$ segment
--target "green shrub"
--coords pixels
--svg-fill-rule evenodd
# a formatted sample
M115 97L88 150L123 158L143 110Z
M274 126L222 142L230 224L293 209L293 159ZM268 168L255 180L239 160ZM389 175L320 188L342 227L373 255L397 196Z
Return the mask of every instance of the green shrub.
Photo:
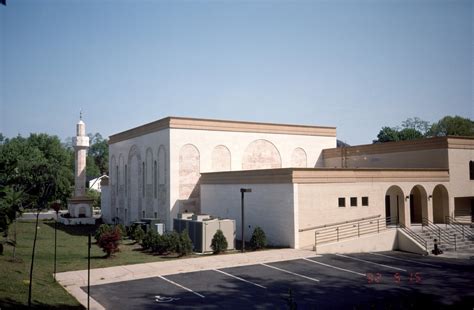
M116 227L114 228L103 232L97 242L99 247L106 253L106 257L109 257L114 253L119 251L119 242L121 239L121 234L120 230Z
M219 228L214 235L211 243L211 247L213 250L214 254L217 254L223 252L227 250L228 244L226 239L223 233Z
M187 230L185 229L179 234L179 238L178 247L176 251L180 256L184 256L190 254L192 251L193 246L192 241L189 236Z
M133 231L133 235L132 237L136 242L140 243L144 237L145 233L141 226L137 226Z
M168 252L178 252L180 247L180 235L176 231L172 231L172 232L164 234L166 237L168 248Z
M156 233L153 238L151 247L152 251L161 255L168 252L170 247L169 244L169 238L168 234L158 235L160 234Z
M265 248L267 244L266 236L263 230L258 226L254 229L250 242L250 247L254 250Z
M133 239L135 230L136 230L139 225L139 224L134 223L132 224L126 228L127 230L127 236L132 239Z
M122 239L126 236L127 236L127 228L122 224L117 224L116 226L120 231Z
M99 227L96 231L94 237L97 242L98 242L102 234L105 232L112 230L112 229L113 228L106 224L103 224L99 226Z
M143 238L141 245L143 250L147 250L152 248L153 241L155 237L156 234L157 236L157 232L156 232L151 229L150 228Z

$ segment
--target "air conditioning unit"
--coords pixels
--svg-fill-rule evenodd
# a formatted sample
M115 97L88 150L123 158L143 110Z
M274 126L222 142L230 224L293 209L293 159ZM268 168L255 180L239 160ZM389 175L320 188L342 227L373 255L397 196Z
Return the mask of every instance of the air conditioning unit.
M163 235L165 232L165 224L163 223L157 223L155 224L156 230L156 231L159 235Z

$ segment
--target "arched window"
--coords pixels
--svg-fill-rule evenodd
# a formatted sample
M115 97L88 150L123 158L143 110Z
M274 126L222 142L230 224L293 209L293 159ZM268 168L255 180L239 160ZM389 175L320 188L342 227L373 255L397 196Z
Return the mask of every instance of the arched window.
M154 164L154 171L153 169L154 176L153 181L154 179L153 183L154 191L154 198L157 198L157 189L158 185L157 178L158 178L157 173L157 162L155 159Z
M145 197L145 186L146 182L145 173L145 162L142 162L142 196Z
M129 195L128 194L128 169L126 164L125 167L125 174L124 172L125 180L125 196Z

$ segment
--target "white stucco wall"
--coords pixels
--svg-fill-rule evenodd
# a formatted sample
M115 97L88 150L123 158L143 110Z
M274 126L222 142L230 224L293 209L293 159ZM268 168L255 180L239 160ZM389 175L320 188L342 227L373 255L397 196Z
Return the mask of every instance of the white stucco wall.
M474 180L469 180L469 161L474 161L474 150L464 149L449 149L449 159L450 181L451 187L450 191L450 195L454 197L469 197L474 196Z
M164 129L159 131L111 144L109 148L110 193L111 197L109 216L104 217L105 222L111 222L116 212L115 208L119 208L119 215L122 223L125 219L127 224L135 219L130 216L142 217L142 211L145 211L145 217L154 217L156 211L158 218L164 218L166 223L166 227L171 227L171 221L169 215L170 206L169 191L169 146L170 142L168 129ZM165 151L165 158L163 166L158 166L157 169L163 172L164 176L165 187L163 191L158 191L155 198L153 186L149 192L150 186L145 188L145 197L143 194L143 184L142 165L145 161L147 171L147 150L151 151L152 156L151 163L158 162L158 153L160 148ZM128 162L130 151L135 147L135 153L140 156L139 169L136 166L130 167ZM155 185L154 177L150 178L146 176L145 183ZM128 182L125 181L125 165L127 165L127 174ZM146 209L148 203L152 203L152 209ZM119 166L119 174L117 179L116 170L116 166ZM129 192L132 187L136 188L138 192ZM125 211L120 209L127 209L127 219L123 213ZM134 164L137 164L137 155L133 159ZM140 202L139 211L137 205ZM164 207L159 209L159 205ZM127 182L128 189L125 187ZM123 203L119 203L122 199Z
M361 182L359 183L338 183L316 184L298 184L298 229L303 229L316 226L352 220L378 215L385 218L385 196L389 188L394 185L399 186L404 195L401 195L400 208L400 221L410 227L410 202L403 197L407 197L414 186L421 186L428 194L433 192L434 187L439 184L448 186L447 182ZM309 230L304 232L299 232L299 246L302 248L314 245L314 230ZM427 200L427 216L431 221L433 218L433 209L432 200ZM338 197L345 198L346 202L346 207L338 207ZM357 207L350 207L350 197L357 197ZM369 201L369 206L362 206L362 197L368 197ZM397 215L394 211L396 208L395 203L392 203L392 216Z
M180 211L189 208L185 204L187 200L186 193L194 192L192 200L196 200L196 210L191 206L189 211L202 212L198 196L199 186L195 186L195 191L190 190L187 183L180 187L180 182L194 179L194 172L187 176L180 176L180 162L183 158L181 150L186 146L185 153L194 159L198 158L197 164L187 160L181 171L199 168L199 172L210 172L230 165L230 170L242 170L243 165L242 160L249 145L256 141L264 141L268 145L274 146L282 167L290 167L296 164L300 167L305 158L308 167L315 167L322 150L326 148L332 148L336 146L336 137L300 135L221 131L214 130L178 129L164 129L159 131L111 144L109 148L109 160L111 195L116 198L111 198L110 216L103 218L110 222L119 207L119 218L126 219L127 223L141 217L143 211L147 211L147 188L143 189L142 165L145 161L145 171L148 167L147 152L148 148L152 150L152 163L157 157L160 144L166 149L166 191L167 227L171 229L172 221ZM139 154L140 164L137 160L137 155L133 156L133 167L128 166L129 154L133 147L135 154ZM159 213L158 204L159 197L153 199L153 210ZM127 178L129 182L125 188L125 165L127 165ZM119 166L118 187L117 186L116 166ZM223 154L222 150L227 150L230 155L230 159ZM223 163L212 162L217 158L222 158ZM216 149L221 150L220 155L216 157ZM145 183L149 183L149 178L145 176Z
M349 149L345 161L345 167L350 168L364 167L371 168L448 168L448 162L447 149L438 149L394 152L375 154L368 154L354 155L359 152ZM336 168L341 167L342 163L341 157L331 157L327 158L324 158L324 166L330 168Z
M363 235L359 238L355 237L356 238L347 239L336 242L319 245L316 249L316 254L337 253L356 253L371 252L390 251L398 248L397 229L393 228L380 232L381 233ZM312 249L312 247L308 247L308 249Z
M474 150L468 149L449 149L450 186L449 195L449 215L455 217L457 221L468 223L472 221L472 217L471 200L474 200L474 180L470 180L469 171L469 161L474 161Z
M295 149L303 150L307 156L307 163L308 167L315 167L318 159L323 149L328 148L332 148L336 146L336 137L330 137L301 135L277 134L219 131L179 129L170 129L170 193L171 215L174 219L180 211L179 200L179 194L180 180L179 176L180 152L183 146L190 144L196 147L199 152L199 160L200 172L213 172L213 164L212 162L214 149L219 146L224 146L229 150L231 158L231 170L242 170L242 159L247 148L251 143L257 140L264 140L269 142L275 146L281 158L281 167L291 167ZM201 212L204 212L202 208L203 202L201 200ZM186 208L181 206L182 212Z
M260 226L265 232L269 244L283 246L296 247L294 218L295 214L294 209L294 205L293 184L236 184L222 185L203 184L201 187L201 196L202 212L208 214L224 218L236 219L236 238L241 240L241 197L240 188L252 188L252 193L245 193L244 207L245 211L244 219L245 221L245 239L249 241L253 231L256 226Z

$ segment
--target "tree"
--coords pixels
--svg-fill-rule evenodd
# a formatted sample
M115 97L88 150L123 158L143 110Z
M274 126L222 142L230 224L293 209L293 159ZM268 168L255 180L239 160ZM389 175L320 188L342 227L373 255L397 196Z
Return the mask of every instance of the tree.
M97 243L100 248L106 253L106 257L109 257L114 253L119 251L119 242L121 239L121 233L119 228L118 227L114 227L114 228L108 231L103 232L100 237Z
M20 136L8 140L1 146L0 153L0 184L3 186L9 186L22 191L26 194L24 204L30 207L45 207L48 203L58 199L64 201L70 196L73 174L68 167L69 156L57 137L44 134L32 134L26 139Z
M415 118L409 118L406 120L402 122L402 128L407 129L412 129L416 131L422 135L420 136L424 136L427 134L431 127L429 122L422 120L417 117L413 117Z
M86 196L94 200L92 206L94 207L92 208L96 208L100 209L101 207L101 193L98 191L90 188L86 190Z
M425 137L442 136L474 136L474 122L468 118L464 118L459 116L445 116L440 120L432 124L417 117L409 118L402 122L401 129L398 127L382 127L377 136L378 140L374 140L374 143L381 142L397 141L421 139Z
M250 245L253 250L261 249L265 247L266 247L267 243L266 236L264 232L261 228L257 226L254 230L250 241Z
M434 136L450 136L448 135L457 136L474 136L474 122L468 118L464 118L459 116L445 116L440 120L432 125L429 132L429 135Z
M19 190L18 191L11 187L4 187L0 192L0 231L3 235L4 239L0 243L0 256L3 252L3 244L7 244L13 246L13 260L15 260L16 248L16 220L17 216L21 213L22 209L22 203L25 196L23 191ZM13 239L9 237L9 225L13 222L15 222L15 226Z
M424 137L422 133L416 129L412 128L405 128L398 132L399 140L403 141L408 140L413 140L420 139Z
M103 138L98 132L93 135L89 133L90 143L90 147L88 151L88 157L91 157L100 174L108 174L108 158L109 154L108 145L108 140Z
M398 128L384 127L383 127L377 136L378 140L375 141L379 142L383 142L398 141L400 140Z
M223 233L219 228L214 235L212 240L211 243L211 247L213 251L214 254L218 254L227 250L228 246L227 240L226 239Z

